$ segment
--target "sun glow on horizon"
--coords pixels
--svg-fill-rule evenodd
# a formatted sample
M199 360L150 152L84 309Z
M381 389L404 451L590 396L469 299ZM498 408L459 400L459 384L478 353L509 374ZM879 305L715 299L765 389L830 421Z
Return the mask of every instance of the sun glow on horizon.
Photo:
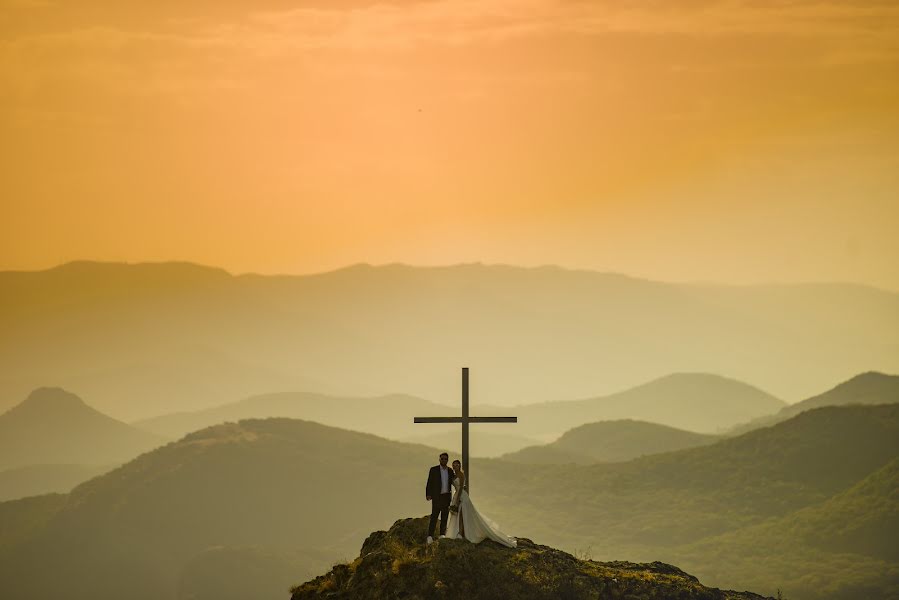
M138 7L97 0L65 5L18 2L0 7L0 176L4 215L0 225L0 269L37 269L80 258L117 261L185 260L224 267L233 272L311 273L361 262L434 265L470 262L561 265L673 281L852 281L897 290L899 151L899 9L872 1L839 6L813 1L761 6L727 2L688 2L670 10L550 1L418 2L287 8L279 2Z

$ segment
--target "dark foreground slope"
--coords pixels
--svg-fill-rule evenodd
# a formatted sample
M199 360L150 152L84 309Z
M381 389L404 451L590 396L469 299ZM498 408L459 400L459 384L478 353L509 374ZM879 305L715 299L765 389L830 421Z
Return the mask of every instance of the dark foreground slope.
M657 562L645 564L583 560L551 547L538 545L527 539L520 539L517 549L510 549L488 541L475 545L463 540L442 540L430 546L421 544L427 525L427 517L398 520L388 531L375 531L364 542L359 557L351 563L337 565L328 573L293 589L292 600L323 598L363 600L465 598L469 600L495 600L511 598L538 600L612 598L644 599L673 598L704 600L762 600L762 596L747 592L724 591L703 586L697 579L675 567Z
M774 581L793 600L824 597L836 600L854 600L860 598L899 599L899 456L884 467L874 472L856 485L820 504L810 506L785 516L704 540L675 553L677 563L688 568L702 568L704 579L711 582L740 581L754 589L766 592ZM708 556L725 555L727 560L709 561Z
M86 600L208 598L223 585L232 591L253 582L253 598L283 598L292 583L321 571L337 557L350 556L375 523L389 521L425 506L422 471L434 461L433 450L297 420L269 419L225 424L205 429L143 455L118 468L81 485L65 496L44 496L0 504L0 598L22 600L56 595L63 581L66 598ZM216 598L241 598L231 593Z

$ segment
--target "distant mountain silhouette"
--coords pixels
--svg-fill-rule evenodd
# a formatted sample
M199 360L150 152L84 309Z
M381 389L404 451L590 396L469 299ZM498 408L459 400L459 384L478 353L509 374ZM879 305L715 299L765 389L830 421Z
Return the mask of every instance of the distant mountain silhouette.
M894 348L899 344L899 294L853 285L726 286L658 283L619 275L561 269L474 265L446 267L356 266L327 273L304 276L230 275L222 270L180 263L130 265L78 262L40 272L0 272L0 353L0 402L9 403L48 381L82 392L102 412L128 421L176 411L205 409L258 394L294 389L339 396L374 396L401 392L447 404L459 398L459 367L472 367L472 406L526 404L610 394L669 372L715 372L749 382L786 399L803 398L834 379L871 369L899 370Z
M303 419L337 427L369 433L396 440L422 444L443 450L460 451L460 432L458 426L413 424L413 416L448 416L460 414L460 408L440 405L415 397L399 394L374 397L344 397L304 392L283 392L250 397L240 401L200 411L175 413L137 421L132 424L142 429L171 437L177 437L198 429L225 422L251 418L283 417ZM535 443L533 438L480 431L470 448L473 456L492 457Z
M720 437L695 433L657 424L631 420L618 420L586 424L568 431L551 444L531 446L501 457L506 460L532 464L561 464L572 462L587 464L594 462L617 462L629 460L640 456L672 451L714 443Z
M345 397L303 392L284 392L250 397L240 401L200 411L175 413L137 421L132 424L142 429L171 437L177 437L198 429L225 422L251 418L283 417L303 419L337 427L369 433L396 440L426 445L436 449L460 452L460 434L458 426L413 424L413 416L449 416L460 414L460 408L436 404L419 398L400 394L372 397ZM496 456L535 443L534 439L514 435L480 431L471 444L472 455L482 457Z
M346 429L361 431L395 439L426 433L421 425L413 424L413 416L439 414L443 415L453 412L452 408L407 395L397 394L374 397L344 397L304 392L284 392L250 397L240 401L200 411L175 413L134 422L134 426L163 435L175 437L216 424L250 418L286 417L303 419ZM435 431L446 430L438 426Z
M61 464L104 465L123 462L166 442L165 438L136 428L105 415L87 405L77 396L60 388L44 388L35 389L24 401L0 416L0 470L29 465Z
M75 488L68 496L43 496L0 504L0 596L25 600L50 596L64 580L67 598L173 600L182 589L202 597L201 592L268 580L265 590L282 589L325 572L336 558L352 556L367 533L406 515L426 513L423 485L427 467L434 463L433 449L297 420L266 419L212 426L142 455L123 466ZM520 465L496 459L473 460L471 484L480 509L512 535L542 539L561 549L591 548L597 560L677 561L684 558L699 577L721 587L736 587L741 581L719 577L731 559L725 546L703 556L702 565L690 561L689 550L697 543L788 516L843 494L899 456L899 405L827 407L807 411L786 422L705 446L644 457L627 462L590 465ZM810 577L821 583L821 590L803 597L807 600L838 600L827 590L855 567L868 564L850 557L842 563L807 564L795 577ZM750 564L753 577L763 578L768 566L763 560ZM782 581L767 580L763 592L772 594ZM859 512L843 528L861 530ZM253 568L244 574L233 566L243 559Z
M885 374L877 372L868 372L857 375L846 381L823 393L783 408L775 414L763 416L735 427L729 433L734 436L756 428L767 426L786 420L804 411L823 406L833 406L859 404L876 404L899 403L899 376Z
M784 406L783 402L747 384L709 374L673 374L623 392L604 397L512 407L477 406L477 414L483 416L518 415L519 421L515 426L482 424L477 426L478 433L471 446L472 455L489 456L516 450L534 442L539 437L553 438L572 428L591 421L621 418L642 419L702 430L716 430L744 420L751 415L769 414ZM136 427L172 437L215 424L247 418L285 417L305 419L343 428L367 432L397 440L416 442L443 449L456 449L460 443L458 426L413 424L413 416L453 416L461 414L461 408L437 404L412 396L396 394L369 398L343 397L301 392L286 392L256 396L204 411L174 413L135 422Z
M661 598L689 598L699 600L766 600L761 596L748 592L723 591L705 587L694 577L673 566L662 563L637 564L620 561L605 563L579 559L562 551L521 538L516 549L510 549L491 542L472 544L463 540L441 540L433 547L422 546L421 540L426 534L428 517L399 520L387 531L374 531L365 541L356 560L348 564L338 564L327 573L294 588L290 600L309 600L324 598L363 600L453 598L472 600L526 599L531 600L592 600L598 598L627 598L631 600L647 600Z
M558 434L587 423L623 419L640 420L696 432L712 433L744 420L751 415L767 415L785 406L782 401L750 385L717 375L694 373L677 373L660 378L616 394L580 400L552 402L516 407L515 412L519 418L518 429L523 435ZM509 410L490 407L490 411L501 412Z
M48 464L23 466L0 471L0 502L37 495L52 493L64 493L68 492L77 485L112 469L117 465Z

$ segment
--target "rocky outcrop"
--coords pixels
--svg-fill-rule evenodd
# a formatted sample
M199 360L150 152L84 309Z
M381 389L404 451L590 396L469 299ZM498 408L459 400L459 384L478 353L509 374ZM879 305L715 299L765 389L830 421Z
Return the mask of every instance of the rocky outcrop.
M658 562L644 564L582 560L562 551L521 538L515 550L487 541L475 545L463 540L441 540L429 546L425 544L427 522L425 518L398 520L389 530L372 533L364 543L359 558L348 564L338 564L330 572L292 589L292 600L319 598L366 600L406 599L411 600L440 599L491 600L520 599L539 600L659 599L724 600L763 600L762 596L747 592L725 591L704 586L694 577L673 566Z

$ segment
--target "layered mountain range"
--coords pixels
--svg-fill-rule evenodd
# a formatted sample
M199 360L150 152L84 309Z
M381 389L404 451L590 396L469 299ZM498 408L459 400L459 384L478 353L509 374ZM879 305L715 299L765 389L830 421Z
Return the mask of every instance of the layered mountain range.
M824 406L858 404L875 404L899 402L899 376L876 372L867 372L858 375L822 393L784 407L774 414L762 416L747 423L736 426L729 431L730 434L739 434L759 427L768 426L790 418L812 408Z
M176 598L189 589L197 598L253 587L258 597L275 597L325 571L337 559L351 557L371 531L427 510L423 487L427 468L434 462L433 449L293 419L275 418L217 425L190 434L81 485L67 495L39 496L0 504L0 594L25 600L51 595L63 580L68 598ZM708 585L775 595L778 588L797 600L838 599L863 585L885 598L895 593L896 561L888 540L895 538L893 464L899 454L899 404L815 408L777 425L699 447L649 456L627 462L589 465L525 465L483 458L472 463L471 491L481 511L499 522L504 531L584 555L584 549L600 561L664 562L682 567ZM816 525L832 518L839 536L823 536L823 544L771 543L766 534L813 536ZM767 567L774 559L780 565L773 578ZM818 554L810 563L807 547Z
M222 270L184 263L134 264L75 262L41 272L0 272L0 409L8 408L38 386L53 385L79 391L103 412L128 421L174 412L209 408L260 394L293 389L339 396L376 396L403 393L450 405L458 396L458 366L472 368L472 399L480 405L508 406L606 396L672 372L710 372L749 382L787 401L805 398L861 371L899 371L899 294L861 286L837 284L740 286L659 283L610 274L562 269L474 265L432 268L359 265L315 276L232 275Z
M305 419L423 445L458 453L459 441L458 426L413 425L412 416L451 415L454 409L402 394L369 398L338 397L311 393L284 393L259 396L207 410L166 415L128 425L98 412L72 393L56 388L40 388L0 418L5 468L0 469L0 501L47 492L66 492L76 485L154 447L203 427L247 418L288 417ZM697 374L676 374L612 396L574 402L559 402L560 414L556 419L544 417L551 404L517 407L510 411L522 416L515 427L478 424L470 446L474 457L502 456L507 460L529 464L558 464L626 461L632 458L712 443L725 436L703 434L631 418L601 421L573 427L551 443L539 445L537 437L557 437L548 431L567 422L576 423L607 415L666 420L668 414L676 414L679 422L708 422L710 413L739 415L759 411L758 405L782 406L751 386L716 376ZM844 383L812 400L853 404L859 396L890 403L899 400L899 377L867 372ZM728 437L763 426L761 418L727 432ZM485 414L510 412L500 407L483 407ZM728 407L728 411L707 409L716 402ZM870 382L877 382L876 397L870 394ZM516 434L524 426L534 437ZM719 429L734 421L719 421Z
M313 276L237 275L185 263L127 265L79 262L40 272L0 272L0 465L0 501L0 527L0 596L25 600L63 593L70 598L231 599L355 593L361 581L373 595L397 588L411 595L473 593L447 581L441 569L485 563L497 586L528 572L529 595L596 593L636 597L742 597L713 587L805 600L899 597L896 462L899 457L899 377L883 373L899 371L899 295L854 284L731 286L661 283L593 272L477 265L436 268L361 265ZM458 426L414 425L411 417L458 415L459 365L472 367L472 415L517 415L517 425L473 426L470 490L481 511L523 540L517 563L487 548L446 543L429 554L412 539L429 507L423 496L424 477L438 450L455 450Z
M756 416L773 414L785 406L784 402L745 383L710 374L684 373L670 375L619 393L585 399L505 407L490 405L475 405L472 411L481 416L502 416L512 412L519 419L513 430L503 425L478 425L479 437L518 435L522 447L535 439L556 438L569 429L589 422L625 418L646 420L696 431L723 431ZM202 411L176 413L133 422L136 427L171 437L178 436L199 428L231 420L277 416L301 418L350 429L364 431L399 440L408 439L428 443L428 436L457 431L457 427L413 424L413 416L458 416L461 407L436 404L423 399L404 395L369 397L343 397L311 393L281 393L257 396ZM472 450L482 456L491 454L476 447Z
M571 429L554 442L543 445L530 446L502 456L506 460L530 464L562 464L570 462L585 464L596 462L620 462L643 456L710 444L718 440L720 436L701 434L654 423L626 419L590 423Z

